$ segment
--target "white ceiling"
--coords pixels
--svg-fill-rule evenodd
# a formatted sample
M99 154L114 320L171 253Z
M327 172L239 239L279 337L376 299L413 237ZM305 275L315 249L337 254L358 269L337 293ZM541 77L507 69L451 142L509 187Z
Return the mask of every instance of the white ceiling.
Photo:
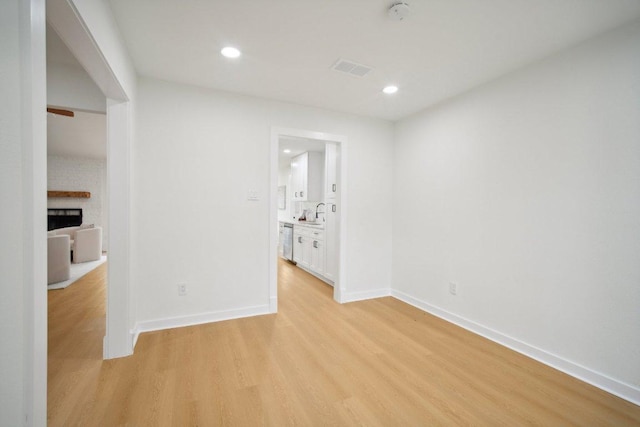
M70 157L93 158L103 159L106 158L106 116L103 114L75 111L75 117L69 117L48 113L47 116L47 153L50 155L58 155Z
M109 0L137 70L140 74L161 79L392 120L404 117L565 48L640 17L640 0L408 0L412 13L405 21L391 21L385 13L395 0L162 0ZM374 71L363 78L357 78L329 69L340 57L372 67ZM244 53L239 59L231 60L221 57L218 52L225 45L237 46ZM394 96L382 95L381 88L392 82L401 88Z
M302 138L286 137L280 137L279 142L279 169L288 166L291 162L291 158L308 151L319 152L325 152L325 141ZM289 153L283 151L288 149Z

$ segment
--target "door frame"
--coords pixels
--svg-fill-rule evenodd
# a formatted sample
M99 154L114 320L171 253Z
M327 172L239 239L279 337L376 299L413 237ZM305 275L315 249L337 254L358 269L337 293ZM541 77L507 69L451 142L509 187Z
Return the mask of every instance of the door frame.
M22 277L23 319L15 319L18 324L22 323L23 333L22 342L24 359L22 367L18 365L15 369L22 369L23 389L14 391L22 394L23 425L46 425L47 415L47 246L46 233L47 227L45 210L47 205L46 140L46 52L45 0L40 0L19 1L18 12L18 26L20 50L20 131L22 190L22 231L23 247L18 259L22 260Z
M347 146L348 140L346 136L310 130L273 126L271 130L270 153L270 168L269 241L269 312L277 313L278 302L277 285L277 265L279 233L277 212L279 153L279 137L287 137L300 138L323 141L337 144L340 151L339 180L340 187L338 209L340 208L338 244L339 248L338 271L334 285L334 292L333 297L336 302L343 303L347 287L347 270L348 266L346 262L347 236L347 170Z

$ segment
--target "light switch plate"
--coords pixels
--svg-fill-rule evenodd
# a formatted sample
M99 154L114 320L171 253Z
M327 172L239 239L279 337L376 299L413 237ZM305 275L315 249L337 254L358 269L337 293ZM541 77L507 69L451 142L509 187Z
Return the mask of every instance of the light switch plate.
M186 296L188 292L186 283L178 283L177 288L178 286L178 295L181 296Z
M252 201L259 201L260 199L258 190L249 190L247 194L247 200Z

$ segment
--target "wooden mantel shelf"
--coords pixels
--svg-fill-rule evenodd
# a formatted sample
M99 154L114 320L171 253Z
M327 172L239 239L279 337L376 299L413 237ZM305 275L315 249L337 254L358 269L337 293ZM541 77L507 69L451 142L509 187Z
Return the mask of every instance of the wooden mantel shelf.
M48 198L91 198L91 192L78 191L48 191L47 194Z

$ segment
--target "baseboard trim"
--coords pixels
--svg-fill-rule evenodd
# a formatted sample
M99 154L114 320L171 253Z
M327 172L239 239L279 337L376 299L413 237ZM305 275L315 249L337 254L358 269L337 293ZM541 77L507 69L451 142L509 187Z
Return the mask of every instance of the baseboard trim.
M204 313L193 315L182 316L138 322L132 331L134 348L141 333L203 324L222 321L267 314L271 313L269 305L261 305L235 309Z
M131 337L132 341L132 349L135 349L136 344L140 334L140 330L139 330L136 325L136 328L132 329L130 332Z
M346 303L359 301L377 298L389 296L391 295L391 289L387 288L383 288L381 289L377 289L365 291L351 292L347 292L342 294L342 303Z
M548 352L503 334L499 332L430 304L398 290L392 290L390 295L406 303L488 339L522 354L594 386L637 405L640 405L640 388L627 384Z

